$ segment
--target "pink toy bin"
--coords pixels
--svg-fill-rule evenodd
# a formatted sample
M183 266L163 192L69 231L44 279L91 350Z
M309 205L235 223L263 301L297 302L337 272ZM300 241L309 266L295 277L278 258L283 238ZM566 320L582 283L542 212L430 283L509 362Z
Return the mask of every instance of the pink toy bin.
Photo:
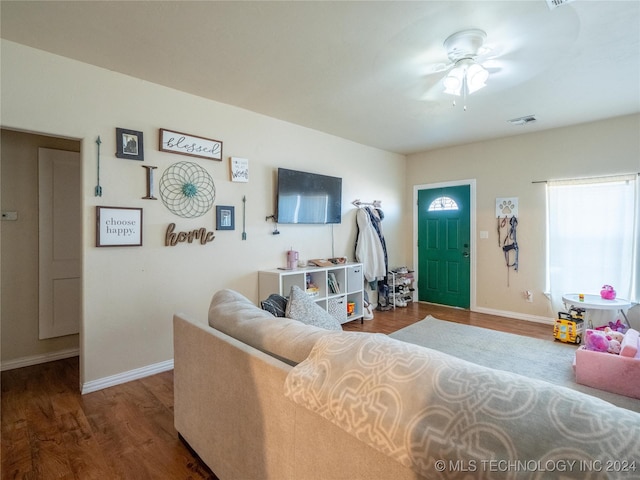
M602 352L591 351L582 346L575 353L574 366L577 383L595 388L630 397L640 399L640 347L634 357L624 356Z

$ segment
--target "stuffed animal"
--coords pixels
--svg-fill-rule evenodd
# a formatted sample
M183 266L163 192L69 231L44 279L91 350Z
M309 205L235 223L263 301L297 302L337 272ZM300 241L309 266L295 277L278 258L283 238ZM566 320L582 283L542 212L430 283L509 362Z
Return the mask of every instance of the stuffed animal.
M597 330L599 330L603 331L608 329L610 330L619 332L624 334L628 329L628 327L619 320L618 318L616 322L611 321L606 325L602 325L594 328Z
M608 339L611 340L615 340L620 343L623 341L624 337L624 333L621 332L616 330L613 330L609 327L605 327L604 332Z
M614 339L613 339L609 341L609 345L607 351L608 353L615 354L620 354L621 348L621 342L618 341Z
M616 297L616 292L614 288L612 286L608 285L603 285L600 293L602 299L610 300L614 300Z
M620 320L619 318L615 323L613 322L609 322L608 328L612 330L624 333L626 332L627 328Z
M587 329L585 333L585 348L588 350L602 352L607 352L609 348L609 344L610 342L605 333L601 331L591 329Z

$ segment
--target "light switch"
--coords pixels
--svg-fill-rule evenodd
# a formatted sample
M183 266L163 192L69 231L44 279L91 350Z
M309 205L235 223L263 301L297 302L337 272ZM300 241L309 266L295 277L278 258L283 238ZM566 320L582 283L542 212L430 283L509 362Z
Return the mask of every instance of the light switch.
M480 231L479 234L481 239L488 239L489 237L488 231Z
M18 218L18 213L15 211L2 211L2 220L5 221L16 221Z

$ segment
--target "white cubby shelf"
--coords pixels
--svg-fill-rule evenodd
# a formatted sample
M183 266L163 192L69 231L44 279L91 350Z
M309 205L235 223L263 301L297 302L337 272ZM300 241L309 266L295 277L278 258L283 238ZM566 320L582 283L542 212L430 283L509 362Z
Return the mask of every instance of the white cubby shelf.
M362 264L348 262L325 267L302 267L290 270L280 269L275 269L259 271L259 292L260 300L265 300L270 294L277 294L288 297L292 286L296 285L304 291L321 307L337 318L342 324L358 319L362 321L364 314L364 299L363 295L364 284ZM353 313L347 314L348 303L354 304Z

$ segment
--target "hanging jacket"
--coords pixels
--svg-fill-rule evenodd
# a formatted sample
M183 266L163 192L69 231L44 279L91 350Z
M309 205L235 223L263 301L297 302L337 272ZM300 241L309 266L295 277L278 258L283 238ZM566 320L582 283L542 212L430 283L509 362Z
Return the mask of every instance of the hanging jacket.
M358 232L355 256L357 261L363 264L363 273L366 280L370 282L382 279L386 276L384 251L377 232L373 226L368 212L364 208L359 208L356 214L356 219L358 228Z
M378 236L382 248L384 259L384 263L385 269L384 274L385 280L388 270L388 257L386 243L382 229L382 223L383 215L382 210L377 208L365 207L370 219L371 224L375 231Z

